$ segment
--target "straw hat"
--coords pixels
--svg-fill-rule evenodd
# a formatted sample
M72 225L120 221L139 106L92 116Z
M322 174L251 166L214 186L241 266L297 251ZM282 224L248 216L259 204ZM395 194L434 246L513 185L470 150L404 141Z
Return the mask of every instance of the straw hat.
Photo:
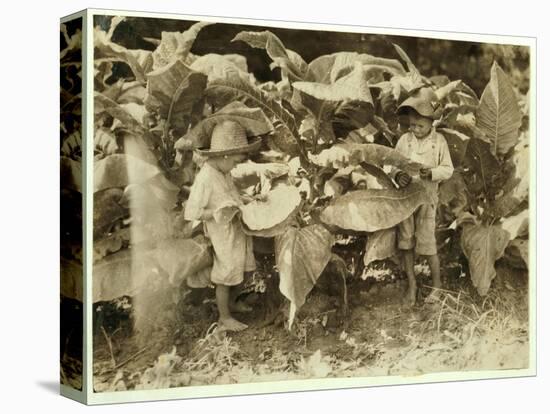
M412 108L419 114L422 116L433 119L439 118L442 113L441 105L434 91L430 87L425 87L418 90L398 106L398 112L406 108Z
M261 144L261 138L258 137L254 139L252 143L248 142L245 129L238 123L234 121L224 121L215 126L212 131L210 147L209 149L197 149L197 152L201 155L210 157L252 152L258 150Z

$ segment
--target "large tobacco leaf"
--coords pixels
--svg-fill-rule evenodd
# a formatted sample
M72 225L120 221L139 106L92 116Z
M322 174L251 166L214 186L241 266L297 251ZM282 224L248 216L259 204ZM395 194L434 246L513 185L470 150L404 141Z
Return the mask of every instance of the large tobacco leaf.
M374 67L382 69L393 75L403 75L406 73L401 63L394 59L381 58L365 54L361 54L354 52L339 52L321 56L315 59L309 64L309 68L313 76L313 81L328 84L334 82L341 77L347 74L353 70L358 61L367 68Z
M522 117L517 98L510 80L500 66L495 62L492 67L490 80L481 97L480 103L476 113L477 125L485 134L490 146L491 153L496 156L503 157L517 143L519 136L519 129L521 125Z
M530 156L528 140L525 136L516 146L510 159L506 161L505 166L510 172L508 178L504 184L502 196L496 199L494 205L495 212L497 216L505 217L517 210L522 204L528 202L530 177L529 160Z
M472 171L471 178L467 183L470 188L474 189L474 193L483 192L487 194L491 188L496 176L500 171L500 163L490 151L490 144L481 140L476 138L471 138L468 143L464 159L464 164Z
M463 162L470 137L459 131L449 128L438 128L437 131L441 133L445 138L447 142L452 162L454 167L461 166Z
M412 175L418 175L419 170L425 165L410 160L396 150L392 148L377 144L364 144L340 143L322 151L316 155L310 155L311 162L321 166L339 168L362 163L366 163L377 166L391 165Z
M96 63L106 60L112 60L124 62L130 67L137 81L144 84L146 74L152 65L151 51L139 50L132 50L128 49L123 46L111 41L111 38L116 27L124 18L119 18L115 17L111 23L111 28L107 33L98 27L94 28L94 59Z
M305 302L306 298L329 261L331 256L331 249L334 242L334 236L321 225L315 224L302 228L290 227L281 235L275 237L275 253L277 266L280 276L279 288L282 293L291 303L289 319L289 328L292 326L296 312Z
M253 201L245 206L241 207L242 219L245 231L249 234L265 237L272 237L282 232L286 229L280 225L289 221L301 205L302 199L298 188L289 185L281 184L267 193L267 197L266 201Z
M369 234L366 243L364 257L363 256L364 265L367 266L373 261L386 259L395 255L397 251L396 234L396 227L377 231Z
M349 230L372 232L389 228L401 222L412 214L420 205L431 203L431 198L421 183L414 182L404 189L375 189L354 191L347 193L331 202L321 213L320 218L327 225Z
M497 274L494 265L496 260L502 256L509 241L509 233L505 230L498 226L493 225L473 224L467 224L463 226L461 240L462 249L468 260L471 278L473 284L481 296L486 295L490 287L491 282Z
M279 38L271 32L267 31L259 32L244 31L237 34L232 41L242 41L254 48L264 49L273 62L271 68L277 67L281 68L283 74L293 80L307 80L309 76L309 69L307 63L297 53L287 49Z
M155 70L167 65L176 60L186 61L190 53L192 46L201 30L205 27L214 24L213 22L199 22L194 24L187 30L183 32L162 32L160 43L152 54L153 64L153 69Z
M338 102L343 101L357 101L370 103L372 106L373 102L368 83L365 78L365 69L358 63L350 73L337 79L334 83L327 84L319 82L294 82L293 87L320 100L334 101Z
M158 69L147 74L147 87L148 95L145 101L146 108L150 111L157 111L168 123L177 127L185 129L190 121L192 116L202 108L204 91L206 87L207 78L204 74L194 71L180 60L174 60L174 61Z

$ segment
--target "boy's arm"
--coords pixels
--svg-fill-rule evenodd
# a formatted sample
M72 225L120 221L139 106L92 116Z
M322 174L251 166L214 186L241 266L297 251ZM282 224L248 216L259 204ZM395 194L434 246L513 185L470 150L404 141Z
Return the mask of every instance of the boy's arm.
M449 179L452 176L454 169L447 143L444 137L441 137L440 143L441 142L439 154L439 165L431 170L432 174L432 181L441 181Z
M400 139L398 141L395 147L395 150L404 155L405 142L404 135L402 135ZM392 166L388 175L395 181L395 180L397 173L402 172L399 168Z

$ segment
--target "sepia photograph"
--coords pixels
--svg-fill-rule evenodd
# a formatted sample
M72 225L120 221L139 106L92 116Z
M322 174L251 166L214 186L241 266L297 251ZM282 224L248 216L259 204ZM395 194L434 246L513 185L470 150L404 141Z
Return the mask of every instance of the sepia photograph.
M533 274L530 270L530 171L531 46L379 33L293 27L153 17L95 14L93 18L93 77L88 84L93 97L93 168L93 185L88 191L93 200L92 292L92 385L94 393L334 378L414 378L433 373L457 374L532 369ZM62 107L74 112L61 120L62 168L70 186L61 195L82 204L79 183L81 149L78 99L81 80L69 58L62 60ZM82 235L67 233L66 261L78 267L64 276L61 303L78 320L82 297L77 278L82 276ZM62 363L62 379L78 389L77 361L83 362L73 333L83 325L61 330L62 361L73 361L68 369ZM62 25L62 54L77 53L81 30ZM67 220L83 220L67 212Z

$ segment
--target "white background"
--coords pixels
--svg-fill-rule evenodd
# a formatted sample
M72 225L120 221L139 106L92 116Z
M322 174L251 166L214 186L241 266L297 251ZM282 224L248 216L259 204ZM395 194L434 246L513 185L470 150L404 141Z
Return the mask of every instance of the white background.
M547 265L544 261L547 239L543 233L548 227L547 208L548 155L548 101L541 91L548 90L548 14L542 11L543 2L527 1L505 2L461 1L370 1L354 2L341 0L305 2L281 0L271 2L217 1L110 1L30 2L16 0L4 4L1 32L0 94L1 110L0 149L1 187L4 192L0 204L1 264L0 387L2 412L29 411L79 412L86 408L58 395L58 218L58 92L59 18L86 7L107 8L268 19L350 24L389 27L519 35L538 37L538 91L540 95L538 106L538 269L538 338L539 376L535 378L401 386L348 390L132 404L96 407L94 412L143 412L157 410L168 412L250 411L279 412L283 410L385 412L397 411L435 413L494 412L498 413L539 412L548 409L549 370L548 315L548 299L541 300L542 294L548 294Z

